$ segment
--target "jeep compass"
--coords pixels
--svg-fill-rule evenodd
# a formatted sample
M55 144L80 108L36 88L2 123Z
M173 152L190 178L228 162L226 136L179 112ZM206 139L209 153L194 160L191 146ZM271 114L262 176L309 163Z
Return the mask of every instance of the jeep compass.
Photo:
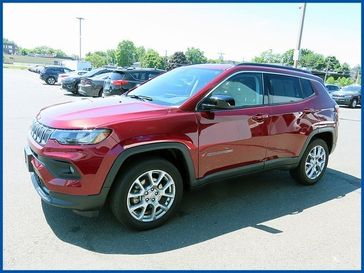
M304 185L315 185L325 173L329 158L336 145L338 126L338 106L329 96L321 78L301 70L280 66L246 63L234 66L210 64L186 66L169 71L120 96L90 99L60 104L43 109L36 115L28 137L28 145L25 149L25 158L35 189L43 200L50 205L71 209L84 214L96 212L107 202L116 218L129 227L140 230L158 227L175 213L182 199L184 189L199 187L208 183L250 173L279 168L289 170L293 178Z

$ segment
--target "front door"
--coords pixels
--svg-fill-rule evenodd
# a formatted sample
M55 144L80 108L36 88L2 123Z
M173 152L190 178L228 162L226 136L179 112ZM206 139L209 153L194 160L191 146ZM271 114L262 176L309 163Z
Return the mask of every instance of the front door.
M262 167L266 156L268 129L270 119L269 114L269 108L264 102L264 93L262 77L261 73L242 72L231 77L216 87L206 99L216 95L225 95L233 98L236 105L229 109L222 110L202 111L198 112L197 116L199 123L199 178L218 171L225 170L257 163L261 163Z

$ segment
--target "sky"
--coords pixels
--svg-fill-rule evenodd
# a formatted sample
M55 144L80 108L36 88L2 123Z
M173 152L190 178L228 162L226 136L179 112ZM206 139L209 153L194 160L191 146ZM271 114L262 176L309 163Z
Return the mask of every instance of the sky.
M142 3L54 3L50 4L38 3L3 3L3 34L5 38L15 41L20 47L31 48L44 45L62 50L68 54L79 54L79 22L75 17L84 17L82 24L82 55L99 50L115 49L120 41L127 39L132 41L138 46L155 49L162 55L170 55L177 51L184 51L189 47L201 48L208 58L217 59L222 51L225 60L249 61L263 51L271 49L276 53L282 53L289 49L296 47L301 16L301 4L297 3L232 3L221 4L213 3L203 4L181 3L152 4ZM341 63L345 62L353 66L361 63L361 12L360 3L307 3L301 47L310 49L326 56L335 55Z

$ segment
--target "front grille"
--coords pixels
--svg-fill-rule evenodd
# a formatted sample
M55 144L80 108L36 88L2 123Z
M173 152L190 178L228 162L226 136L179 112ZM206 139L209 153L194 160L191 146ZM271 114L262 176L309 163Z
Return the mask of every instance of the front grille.
M38 143L42 145L45 145L50 137L54 130L43 125L36 121L34 121L31 128L31 135L34 140Z

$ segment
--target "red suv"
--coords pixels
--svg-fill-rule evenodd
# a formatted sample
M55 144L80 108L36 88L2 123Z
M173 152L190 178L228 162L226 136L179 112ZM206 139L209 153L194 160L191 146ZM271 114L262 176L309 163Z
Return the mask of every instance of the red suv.
M305 71L286 67L256 64L233 65L195 65L178 68L162 75L121 96L108 97L61 104L41 110L34 121L28 139L29 146L25 148L26 161L35 189L46 203L59 207L70 208L80 213L95 213L108 201L116 218L128 226L137 229L147 229L161 225L175 212L181 201L184 189L198 187L210 182L223 180L229 177L276 168L288 169L297 182L307 185L312 185L319 181L324 174L330 153L334 150L337 138L338 122L338 106L329 96L321 79Z

